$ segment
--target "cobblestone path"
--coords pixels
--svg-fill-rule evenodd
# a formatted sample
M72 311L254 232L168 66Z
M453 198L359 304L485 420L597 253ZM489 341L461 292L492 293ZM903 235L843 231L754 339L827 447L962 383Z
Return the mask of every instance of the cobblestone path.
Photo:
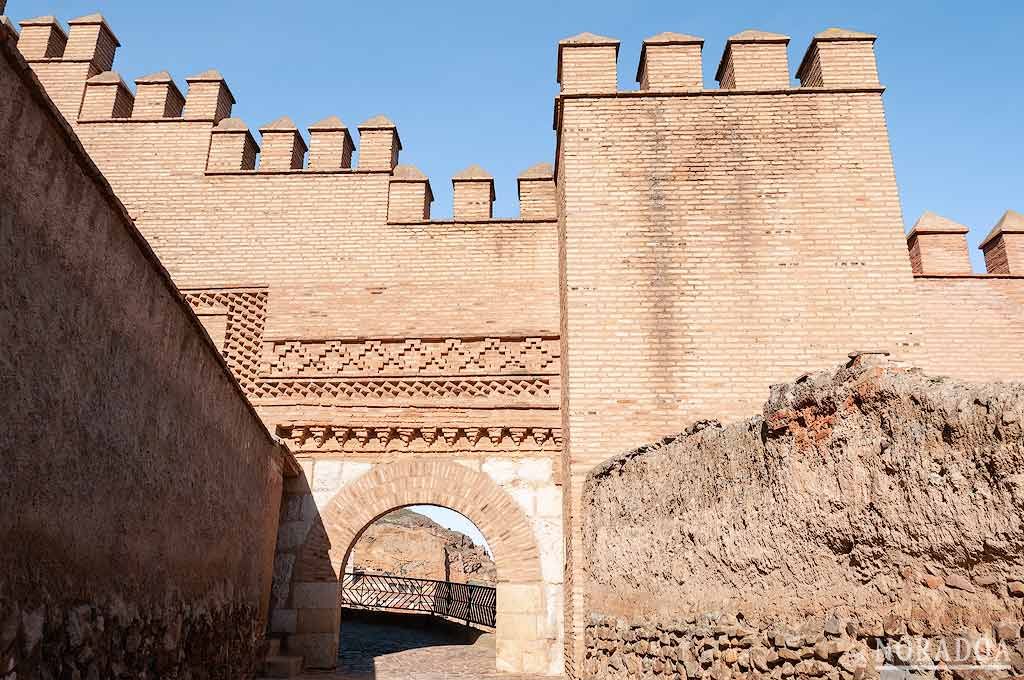
M531 680L533 676L515 676L496 673L495 668L494 634L484 634L472 642L456 630L428 626L404 625L357 621L343 622L341 638L342 649L337 669L332 672L308 673L300 677L310 680L500 680Z

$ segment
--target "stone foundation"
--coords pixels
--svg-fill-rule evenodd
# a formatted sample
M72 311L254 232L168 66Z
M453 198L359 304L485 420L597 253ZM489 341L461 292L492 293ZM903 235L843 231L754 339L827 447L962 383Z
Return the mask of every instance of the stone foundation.
M171 596L164 603L127 604L117 598L100 602L46 601L30 604L0 597L0 678L68 678L87 680L121 677L234 679L252 676L259 641L262 636L257 608L237 598L216 594L199 601L186 602Z
M739 617L714 612L661 623L610 617L593 616L586 630L585 676L599 679L653 677L725 680L732 678L759 678L820 677L835 680L887 677L967 678L983 672L986 678L1011 677L1024 674L1024 642L1019 621L1003 621L986 630L966 629L954 634L937 635L920 621L892 616L884 621L864 622L833 617L797 628L779 624L762 627L749 626Z

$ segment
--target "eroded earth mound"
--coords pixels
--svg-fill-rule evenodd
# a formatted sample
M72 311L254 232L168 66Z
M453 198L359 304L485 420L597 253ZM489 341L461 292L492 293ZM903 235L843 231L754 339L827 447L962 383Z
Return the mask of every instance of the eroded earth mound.
M815 657L814 644L835 637L868 650L903 636L941 635L967 631L1008 641L1008 651L1020 663L1020 622L1024 616L1024 384L966 384L904 368L876 355L859 355L846 365L774 387L761 415L726 427L714 421L698 422L684 433L609 461L590 476L584 494L588 601L592 617L587 630L591 670L615 674L615 652L625 673L628 658L638 672L655 666L667 670L678 657L678 671L752 671L751 650L759 646L776 657L762 669L813 672L796 666L802 661L834 662L846 648ZM726 631L724 648L712 632L721 624L738 625L747 667L738 666ZM656 641L666 638L697 650L675 652ZM647 636L661 652L639 644ZM793 659L779 658L778 641ZM787 646L785 636L797 636L799 644Z

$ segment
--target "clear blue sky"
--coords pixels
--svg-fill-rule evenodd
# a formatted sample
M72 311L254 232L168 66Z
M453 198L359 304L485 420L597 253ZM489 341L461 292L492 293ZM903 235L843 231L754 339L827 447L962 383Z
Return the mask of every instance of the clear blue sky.
M713 77L727 35L752 27L791 35L790 61L792 74L812 34L831 25L878 33L877 50L903 207L908 226L927 208L970 226L972 250L1007 207L1024 211L1024 133L1021 128L1024 106L1024 3L1017 1L757 1L716 2L600 0L532 2L334 2L74 0L9 0L8 12L14 20L51 13L63 20L101 10L123 43L116 66L128 82L150 72L168 69L184 89L184 77L214 66L223 72L238 101L234 112L254 128L287 114L302 128L328 115L339 115L350 127L380 112L397 122L404 147L402 161L415 164L430 176L435 195L434 216L450 215L450 176L475 161L496 176L497 216L516 215L515 175L533 163L552 160L554 139L551 127L557 40L584 30L620 38L619 86L631 89L642 38L665 30L692 33L705 37L705 86L714 86Z

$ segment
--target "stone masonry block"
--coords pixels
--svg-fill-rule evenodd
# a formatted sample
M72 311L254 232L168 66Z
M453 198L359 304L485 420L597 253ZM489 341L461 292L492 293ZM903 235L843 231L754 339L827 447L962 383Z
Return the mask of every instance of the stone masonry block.
M508 484L515 480L517 469L517 461L513 460L494 458L488 458L481 464L481 470L498 484L503 486Z
M549 486L537 490L536 495L536 513L538 517L547 518L560 518L562 514L563 495L562 488L558 486Z
M297 609L308 608L322 608L337 601L338 593L338 582L309 582L293 584L292 595L292 606Z
M536 511L536 491L529 487L521 486L506 487L506 492L512 497L524 512L529 516L533 516Z
M329 633L338 630L340 622L338 607L332 608L306 608L297 610L296 632L301 634L306 633Z
M524 641L533 640L537 637L540 627L539 615L532 613L509 613L499 610L497 614L496 626L503 640L517 640Z
M337 491L341 485L343 467L344 463L339 460L317 460L314 470L313 485L313 492L333 491Z
M552 459L548 458L532 458L522 460L519 464L517 470L517 475L520 480L533 483L537 483L550 482L552 478Z
M302 633L289 636L287 643L289 653L295 655L303 657L306 668L319 669L325 669L334 668L337 662L338 640L339 633L337 631L332 633Z
M358 479L374 467L371 463L355 462L345 462L341 475L341 485L344 486Z
M538 583L498 583L497 588L497 599L503 612L512 613L526 613L535 614L544 610L545 604L543 586Z
M272 613L270 627L271 633L277 633L290 634L296 632L297 616L297 610L291 609L275 609Z

